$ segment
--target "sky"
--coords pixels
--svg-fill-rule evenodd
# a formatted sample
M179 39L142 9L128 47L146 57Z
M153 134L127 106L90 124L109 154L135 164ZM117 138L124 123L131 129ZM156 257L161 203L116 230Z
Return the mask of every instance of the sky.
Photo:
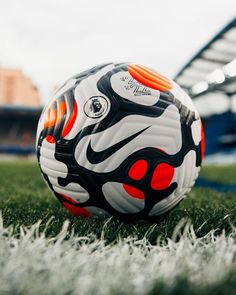
M106 62L117 62L130 61L148 66L172 78L188 60L216 33L236 15L236 0L219 1L215 0L160 0L42 0L0 0L0 67L6 68L20 68L33 82L39 89L43 103L49 100L54 87L59 86L70 77L87 68Z

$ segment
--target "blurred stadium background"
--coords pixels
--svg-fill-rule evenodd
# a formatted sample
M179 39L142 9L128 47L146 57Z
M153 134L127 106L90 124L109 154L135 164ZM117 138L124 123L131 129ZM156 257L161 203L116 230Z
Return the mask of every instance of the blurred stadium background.
M24 75L20 70L8 69L0 69L0 153L4 156L11 154L12 155L21 155L28 156L35 153L35 140L37 124L42 108L40 104L40 99L38 91L36 87L29 78L24 76Z
M177 75L175 79L189 94L193 99L195 104L201 115L204 125L206 140L206 159L221 161L226 160L235 162L236 158L235 153L236 149L236 19L234 19L224 27L183 67Z
M206 161L215 162L236 162L236 18L225 25L214 35L207 42L184 66L173 78L185 89L194 100L202 118L204 126L206 138ZM17 155L32 156L35 152L35 137L38 119L42 110L42 105L49 98L40 97L40 93L33 81L23 73L20 69L6 68L0 68L0 154L3 156L10 155ZM51 86L50 93L55 85Z

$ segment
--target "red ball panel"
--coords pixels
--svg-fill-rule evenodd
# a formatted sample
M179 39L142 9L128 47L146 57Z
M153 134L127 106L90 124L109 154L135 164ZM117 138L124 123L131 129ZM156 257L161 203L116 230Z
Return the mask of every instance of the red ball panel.
M166 189L170 184L173 178L174 174L174 167L166 163L160 163L162 164L158 164L154 170L153 175L151 181L151 188L155 190L159 190Z
M148 168L148 164L147 161L142 159L135 162L130 168L128 173L129 177L133 179L134 180L140 180L144 177L146 173Z
M76 201L69 197L61 194L62 198L68 201L66 201L62 202L63 206L73 215L82 217L87 218L91 217L91 214L87 209L78 207L74 205L72 205L77 203L76 202ZM72 203L73 203L74 204L70 204ZM70 203L68 203L69 201Z
M140 190L134 187L127 184L123 184L123 187L124 189L131 197L139 199L144 199L144 193Z

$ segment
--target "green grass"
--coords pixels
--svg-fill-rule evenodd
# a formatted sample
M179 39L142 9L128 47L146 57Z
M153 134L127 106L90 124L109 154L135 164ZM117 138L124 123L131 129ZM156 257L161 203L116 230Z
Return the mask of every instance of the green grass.
M204 166L204 167L201 172L201 176L209 180L215 181L220 183L229 184L234 184L236 183L236 179L235 175L236 171L236 166L232 164L228 165L222 165L208 166Z
M42 220L41 228L43 229L49 220L53 217L47 229L47 235L54 236L60 231L63 223L68 218L70 222L70 229L73 229L79 236L86 236L90 234L94 234L99 238L103 234L108 242L131 236L141 239L146 235L151 243L155 243L157 236L171 237L176 226L181 219L185 218L191 220L198 237L203 236L213 229L217 230L218 233L225 229L228 234L231 230L231 224L236 225L236 194L232 193L221 193L208 189L194 188L185 200L175 209L161 221L157 223L152 223L145 221L141 221L133 223L125 223L113 218L108 221L105 219L93 219L87 220L69 215L67 212L53 196L41 177L37 164L33 162L16 161L18 162L0 162L0 211L2 211L4 226L12 225L16 227L23 225L29 226L35 223L39 220ZM208 167L203 167L201 174L209 178L215 177L216 181L225 179L232 184L236 170L236 166L222 167Z
M235 294L236 282L236 246L236 227L236 193L220 193L210 189L194 188L185 200L175 209L161 221L157 223L153 222L141 221L133 223L124 223L115 218L105 219L91 219L87 220L71 216L60 204L47 187L41 176L36 162L24 161L0 162L0 210L2 214L0 218L0 294L42 294L42 289L44 294L150 294L174 295L178 294L229 295ZM220 182L234 184L236 166L206 166L202 168L201 175L208 179ZM69 219L69 227L61 231L62 227L66 225L65 221ZM191 221L193 228L186 223L183 219ZM43 235L46 226L46 235L49 239ZM22 224L28 228L21 228ZM32 227L35 222L39 224ZM161 236L163 240L157 240Z

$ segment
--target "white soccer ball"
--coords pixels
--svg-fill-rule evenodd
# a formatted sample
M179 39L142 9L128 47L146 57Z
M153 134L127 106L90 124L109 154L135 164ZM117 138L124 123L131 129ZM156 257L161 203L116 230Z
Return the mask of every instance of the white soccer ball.
M126 219L146 219L162 215L176 206L190 190L198 175L204 152L204 139L200 117L189 96L174 82L160 74L143 66L132 64L123 63L97 66L70 79L58 90L51 101L43 111L38 125L37 138L37 152L40 169L44 178L57 198L72 214L85 217L108 214L113 215Z

